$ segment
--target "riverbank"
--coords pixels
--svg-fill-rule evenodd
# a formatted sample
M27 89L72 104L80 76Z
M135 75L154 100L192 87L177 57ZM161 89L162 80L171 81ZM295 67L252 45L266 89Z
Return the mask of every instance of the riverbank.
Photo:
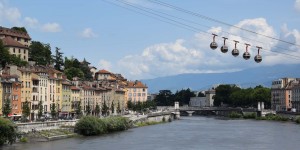
M300 117L294 118L289 118L284 116L273 114L268 114L265 116L260 116L260 117L255 114L257 113L250 113L242 115L242 114L237 113L233 112L234 113L229 114L228 118L233 119L247 119L262 120L273 121L288 122L288 121L290 122L294 122L298 124L300 124Z
M76 136L78 136L79 135L73 132L69 130L71 129L51 129L53 130L49 130L35 131L22 134L22 136L19 141L20 142L26 143L29 142L44 142L56 140L68 138Z

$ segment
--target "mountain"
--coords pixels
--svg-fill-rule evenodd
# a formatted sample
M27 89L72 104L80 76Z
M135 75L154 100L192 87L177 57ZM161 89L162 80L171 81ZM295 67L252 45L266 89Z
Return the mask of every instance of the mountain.
M291 65L280 65L270 66L255 68L246 69L241 71L228 73L196 73L182 74L157 78L153 79L142 80L142 82L146 84L150 93L156 93L160 90L168 89L174 91L189 88L192 90L205 90L212 87L212 85L219 84L235 84L239 85L243 88L254 87L258 85L262 85L267 87L271 87L271 82L274 80L285 77L289 77L300 78L300 64L293 64Z

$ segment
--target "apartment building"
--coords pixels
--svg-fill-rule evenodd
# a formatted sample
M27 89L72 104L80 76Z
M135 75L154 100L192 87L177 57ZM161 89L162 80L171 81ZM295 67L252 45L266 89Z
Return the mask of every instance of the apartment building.
M272 81L271 92L271 106L272 110L281 111L290 111L292 108L292 89L294 85L294 83L292 82L296 81L296 78L283 78L276 80Z
M128 81L126 87L127 99L125 101L126 105L128 101L132 101L134 103L141 102L145 102L147 100L148 88L148 87L141 82L142 81Z
M27 61L28 61L28 57L29 47L31 44L31 39L29 35L29 34L19 31L3 27L0 26L0 38L3 42L4 46L9 49L10 54L17 56L19 56L22 60Z

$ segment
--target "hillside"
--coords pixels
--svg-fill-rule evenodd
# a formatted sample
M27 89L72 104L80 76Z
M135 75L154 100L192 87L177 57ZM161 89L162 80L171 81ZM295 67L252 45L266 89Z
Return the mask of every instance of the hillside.
M254 87L257 85L261 85L269 87L272 81L273 80L284 77L300 77L300 64L292 65L280 65L264 67L254 68L248 69L241 71L229 73L211 73L195 74L197 73L189 74L183 74L171 76L155 78L156 79L141 80L148 85L150 93L156 93L160 90L164 89L168 89L174 91L182 89L189 88L193 90L204 90L209 88L215 84L237 84L244 88L247 87Z

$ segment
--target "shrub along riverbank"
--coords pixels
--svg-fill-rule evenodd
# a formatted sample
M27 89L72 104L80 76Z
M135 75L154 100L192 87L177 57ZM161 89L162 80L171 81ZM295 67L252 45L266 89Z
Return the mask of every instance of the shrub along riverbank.
M243 115L239 113L233 112L229 114L229 118L236 119L242 118L245 119L250 119L263 120L278 121L289 121L290 119L286 117L281 116L279 115L269 114L265 115L267 116L261 117L256 116L256 113L252 113ZM300 118L298 118L294 121L297 123L300 123Z
M97 117L91 116L87 116L83 117L76 123L74 131L79 134L87 136L98 135L104 134L117 131L122 131L127 129L131 127L131 124L130 124L128 119L123 117L109 117L101 119Z

